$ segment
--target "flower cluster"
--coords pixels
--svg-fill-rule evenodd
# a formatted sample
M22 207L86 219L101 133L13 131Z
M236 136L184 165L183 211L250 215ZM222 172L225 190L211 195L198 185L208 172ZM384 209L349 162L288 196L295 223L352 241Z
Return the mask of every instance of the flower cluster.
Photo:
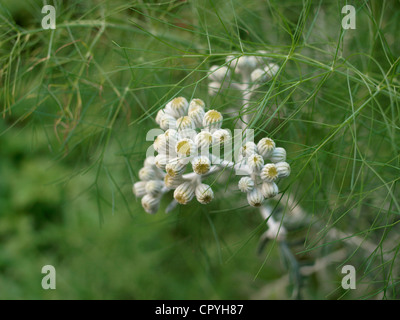
M158 111L155 121L165 132L157 136L153 144L154 150L159 154L146 158L144 167L139 172L140 181L134 184L133 191L137 197L142 197L142 204L147 213L155 213L158 209L162 193L174 189L174 200L181 204L187 204L195 197L200 203L206 204L212 201L214 194L210 186L202 183L202 179L212 172L211 157L209 150L213 145L219 145L230 140L230 131L221 128L223 117L219 110L205 110L205 103L200 99L194 99L189 102L183 97L177 97L172 100L162 109ZM188 168L192 169L191 174L185 174Z
M247 164L249 174L240 179L238 185L239 190L247 194L248 203L252 206L257 207L261 206L265 199L269 199L277 195L279 191L278 187L276 183L278 178L284 178L290 176L290 167L286 160L286 152L284 148L276 147L275 143L272 139L265 137L260 140L256 145L254 142L248 142L243 145L240 151L245 163Z
M210 81L208 86L210 95L214 95L228 86L238 87L238 89L245 90L251 85L255 87L264 83L272 79L276 75L279 70L279 66L272 62L264 62L265 59L260 56L243 56L236 58L233 56L229 56L226 58L226 62L223 66L213 65L210 69L209 77ZM237 83L232 80L234 74L241 76L241 82ZM266 52L259 51L260 55Z

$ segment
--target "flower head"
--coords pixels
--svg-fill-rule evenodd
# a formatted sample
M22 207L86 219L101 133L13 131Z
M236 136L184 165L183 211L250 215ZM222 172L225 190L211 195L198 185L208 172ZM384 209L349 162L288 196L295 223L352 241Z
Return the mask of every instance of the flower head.
M183 158L184 157L189 157L194 156L197 148L195 143L190 139L186 138L182 138L184 139L181 139L176 143L175 150L178 156Z
M275 181L278 177L278 171L276 166L274 165L276 164L268 163L262 168L260 176L262 180L269 182L271 182Z
M168 103L167 104L165 108L165 112L171 115L176 118L182 117L186 114L189 105L187 100L183 97L178 97L173 99Z
M213 199L214 198L214 194L210 186L206 184L198 184L195 190L196 199L202 204L206 204L210 203Z
M145 211L150 214L154 214L158 211L160 203L160 199L149 194L145 194L147 195L144 195L141 201L141 203Z
M174 193L174 197L177 202L181 204L186 204L192 200L194 196L195 188L194 184L191 182L184 182L178 186L175 190Z
M257 148L260 155L262 155L265 159L269 157L271 155L275 148L275 143L272 139L268 138L262 138L257 144Z
M254 182L250 177L243 177L239 180L238 185L238 187L241 192L243 192L247 193L253 190L254 188L255 183Z
M192 162L192 166L193 170L196 174L201 175L208 173L211 167L211 163L208 157L206 156L197 156L199 157L195 157Z
M278 186L273 182L263 182L262 186L261 187L261 191L264 197L267 199L271 198L277 195L279 191Z
M254 207L260 207L262 204L264 200L264 197L259 188L254 188L253 190L247 193L247 199L249 204Z
M286 161L286 151L284 148L278 147L276 148L275 148L269 157L270 161L274 163L282 162Z
M203 119L203 126L208 129L210 130L215 129L220 129L222 125L222 122L223 118L221 113L216 110L210 110L206 112Z

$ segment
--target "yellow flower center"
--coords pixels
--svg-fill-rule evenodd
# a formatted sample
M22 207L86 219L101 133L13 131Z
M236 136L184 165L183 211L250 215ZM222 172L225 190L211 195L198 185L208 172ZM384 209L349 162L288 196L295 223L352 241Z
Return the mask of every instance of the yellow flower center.
M180 154L188 156L190 155L190 143L187 141L186 140L178 142L177 147L177 152Z
M272 178L276 177L278 173L276 167L274 166L270 166L272 167L269 167L267 172L270 177Z
M198 163L194 166L194 171L199 174L204 174L208 172L210 168L209 164L207 163L200 162Z
M172 100L171 105L174 109L178 109L182 107L184 103L184 98L182 97L177 97Z
M215 110L211 110L207 113L207 117L210 118L208 119L214 122L220 121L222 118L221 113Z

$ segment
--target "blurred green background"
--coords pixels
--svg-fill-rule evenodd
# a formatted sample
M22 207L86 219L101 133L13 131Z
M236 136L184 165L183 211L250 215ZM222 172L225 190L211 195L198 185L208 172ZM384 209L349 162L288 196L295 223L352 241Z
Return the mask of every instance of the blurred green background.
M0 299L301 299L396 298L399 294L399 275L397 253L400 248L398 232L399 126L399 45L398 40L400 6L398 1L383 2L353 1L357 11L357 29L344 31L341 27L343 1L121 1L49 1L57 10L56 30L41 29L43 1L2 0L0 4L0 100L3 107L0 125ZM284 67L274 83L260 88L250 108L259 116L251 125L259 136L270 135L287 150L293 174L281 186L282 194L295 200L289 203L282 197L271 203L278 218L288 218L289 238L284 245L271 241L260 249L259 238L266 228L257 211L247 205L243 195L225 187L226 179L215 190L217 199L205 207L194 202L166 214L162 212L172 195L166 195L158 215L147 215L131 190L151 142L146 141L146 131L156 127L153 116L175 94L204 99L207 105L226 112L224 126L232 129L239 115L227 112L230 107L241 108L238 95L223 93L214 98L207 96L207 70L214 64L222 64L229 53L253 54L258 50L266 50L269 58ZM357 268L358 290L342 290L340 267L350 263ZM42 290L41 267L50 264L57 270L57 290ZM289 220L297 208L306 214L299 220Z

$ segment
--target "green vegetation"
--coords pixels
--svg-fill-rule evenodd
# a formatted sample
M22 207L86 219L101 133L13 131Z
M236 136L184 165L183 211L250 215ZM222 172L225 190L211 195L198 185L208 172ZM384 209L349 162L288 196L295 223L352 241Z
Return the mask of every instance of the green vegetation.
M398 299L400 294L399 234L400 200L399 186L400 110L399 100L400 46L398 39L400 5L399 1L354 1L358 28L345 30L341 27L343 1L282 1L242 0L155 1L91 0L53 1L57 11L56 30L42 30L41 25L43 2L33 0L1 0L0 5L0 96L2 116L0 125L0 299L273 299L280 298L331 299ZM155 126L155 113L176 94L200 98L224 114L224 127L232 129L244 111L253 115L249 127L254 129L258 138L268 135L287 150L292 173L280 186L282 193L271 204L278 220L282 219L288 230L288 241L282 244L271 241L260 247L260 237L267 228L256 209L248 206L245 197L239 191L225 187L227 179L215 186L216 199L206 207L195 202L177 208L167 215L162 212L172 195L165 197L158 215L147 215L131 190L151 142L146 140L146 132ZM227 55L257 55L258 50L281 66L280 74L264 86L260 87L246 110L242 109L240 95L231 90L212 98L207 96L207 72L213 64L223 64ZM347 264L354 265L357 271L357 290L343 290L341 268ZM41 268L49 263L57 269L57 290L43 290Z

